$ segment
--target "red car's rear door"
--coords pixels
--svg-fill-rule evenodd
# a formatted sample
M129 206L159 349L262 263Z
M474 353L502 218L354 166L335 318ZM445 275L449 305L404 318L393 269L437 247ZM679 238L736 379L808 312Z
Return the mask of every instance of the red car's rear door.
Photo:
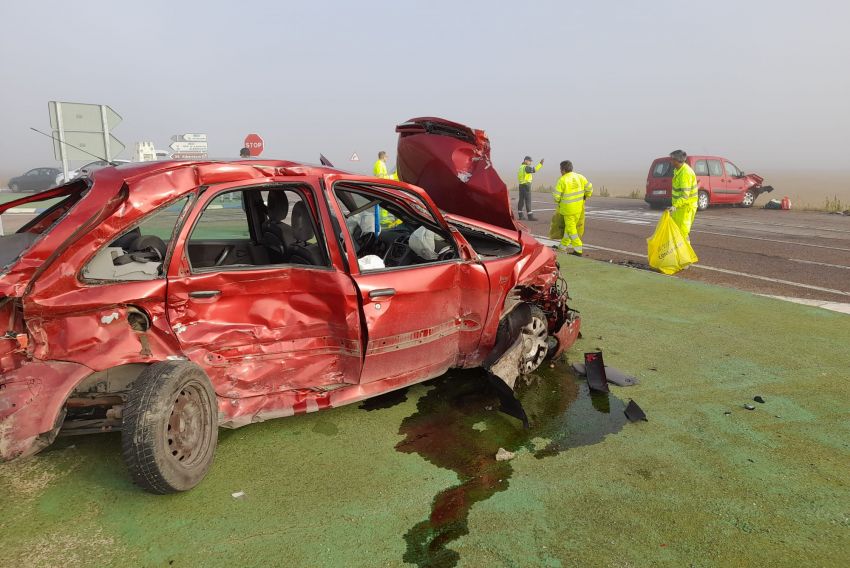
M274 394L293 389L324 388L358 381L362 361L358 296L351 277L330 262L325 245L321 206L311 185L304 183L275 186L256 186L256 181L214 186L201 196L181 232L168 277L168 320L186 354L207 371L219 396L235 399ZM303 239L305 247L318 246L317 264L295 264L283 258L275 259L263 240L264 202L272 192L286 192L290 210L280 214L286 233L291 232L297 206L299 233L312 222L313 237Z

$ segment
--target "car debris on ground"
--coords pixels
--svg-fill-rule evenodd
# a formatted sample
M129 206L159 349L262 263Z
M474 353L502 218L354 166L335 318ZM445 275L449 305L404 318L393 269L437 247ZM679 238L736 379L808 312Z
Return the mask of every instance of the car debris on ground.
M624 413L629 421L633 422L640 421L649 421L645 413L634 400L630 400L624 411Z

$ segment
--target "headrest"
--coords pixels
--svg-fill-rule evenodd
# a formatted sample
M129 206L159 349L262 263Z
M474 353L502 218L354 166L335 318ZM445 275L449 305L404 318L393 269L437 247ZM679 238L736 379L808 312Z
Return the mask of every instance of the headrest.
M306 241L310 239L314 236L313 231L313 227L311 222L309 209L303 201L300 201L293 206L291 225L297 241Z
M289 211L289 205L287 196L285 191L281 190L271 190L268 195L268 217L271 222L281 222L285 220Z

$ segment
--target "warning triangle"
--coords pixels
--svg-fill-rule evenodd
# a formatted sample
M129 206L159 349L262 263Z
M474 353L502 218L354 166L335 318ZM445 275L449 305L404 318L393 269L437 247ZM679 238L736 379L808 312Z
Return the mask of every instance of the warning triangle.
M353 153L350 159L350 161L358 161L360 160L358 155L355 151L355 153Z

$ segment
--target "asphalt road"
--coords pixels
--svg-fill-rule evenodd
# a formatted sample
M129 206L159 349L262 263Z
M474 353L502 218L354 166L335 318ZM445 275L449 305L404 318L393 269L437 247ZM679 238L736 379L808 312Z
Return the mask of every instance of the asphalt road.
M691 235L691 242L701 262L676 276L736 288L761 294L844 303L850 302L850 217L817 212L763 210L757 206L751 209L720 207L698 212ZM584 240L586 257L605 261L646 263L646 238L650 236L662 212L651 210L645 202L633 199L593 197L588 205L586 230ZM531 199L538 221L525 221L535 235L546 237L554 206L547 193L534 193ZM516 193L512 191L512 200L516 205Z

